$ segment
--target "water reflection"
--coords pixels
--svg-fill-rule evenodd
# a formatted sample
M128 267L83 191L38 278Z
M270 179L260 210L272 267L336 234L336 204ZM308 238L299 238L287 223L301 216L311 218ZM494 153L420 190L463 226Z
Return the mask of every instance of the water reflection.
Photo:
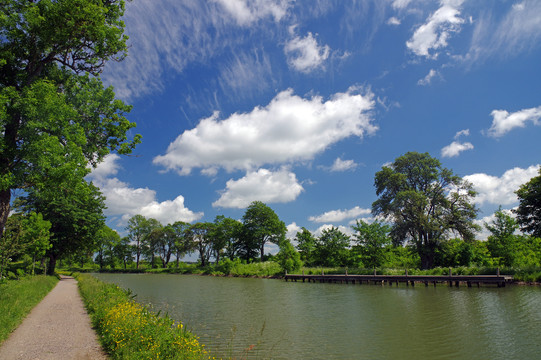
M541 316L539 310L541 291L539 287L471 288L385 286L296 283L265 279L221 278L197 276L134 274L98 274L99 278L133 290L140 302L152 304L155 309L164 311L174 318L181 320L196 333L212 352L219 356L231 356L239 358L305 359L535 359L540 353Z

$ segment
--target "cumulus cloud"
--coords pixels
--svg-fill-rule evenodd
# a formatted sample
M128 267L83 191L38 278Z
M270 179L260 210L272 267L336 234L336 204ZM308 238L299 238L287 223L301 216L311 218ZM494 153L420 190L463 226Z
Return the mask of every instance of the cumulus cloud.
M303 229L301 227L296 224L296 222L294 222L286 226L287 229L286 236L287 239L294 240L298 232L299 232Z
M508 170L500 177L479 173L465 176L464 179L473 184L474 188L478 193L475 199L476 203L481 204L488 203L498 205L508 205L518 202L515 192L521 185L527 182L532 178L538 175L538 170L541 165L532 165L526 169L518 168L518 167Z
M492 137L500 137L517 127L524 128L529 121L535 125L540 125L541 111L541 106L534 108L524 109L513 113L503 110L493 110L491 113L493 120L491 127L488 131L488 135Z
M442 0L441 7L437 10L428 18L426 23L418 27L410 40L406 42L406 46L414 53L419 56L423 56L427 58L436 58L438 54L437 50L444 48L448 45L447 41L451 34L460 30L460 26L464 21L460 16L460 10L463 0Z
M184 202L184 197L179 195L173 200L168 200L161 202L156 201L156 191L146 188L134 188L116 178L110 178L108 176L117 174L119 167L117 163L119 156L113 154L106 157L105 161L92 171L89 177L100 190L106 198L105 203L107 207L104 211L105 215L112 216L119 216L124 221L137 214L154 218L164 224L172 223L176 221L181 221L190 222L198 220L203 217L203 212L194 212L185 207Z
M474 149L474 147L470 142L466 142L462 143L457 141L453 141L452 143L442 148L441 153L442 157L454 157L458 156L461 152Z
M307 36L303 38L297 36L286 43L284 50L288 60L289 65L296 70L304 73L308 73L322 67L325 60L329 57L330 47L327 45L322 46L318 45L317 41L309 31Z
M295 200L304 189L298 182L295 174L285 169L282 169L276 172L272 172L266 169L260 169L255 172L248 172L246 176L240 179L227 181L226 188L221 194L220 198L212 204L214 207L237 208L245 208L252 202L257 200L266 203L286 203Z
M274 164L310 160L317 154L322 152L334 143L351 136L357 136L361 138L366 134L370 135L376 132L377 126L373 124L371 111L374 107L373 94L368 91L363 96L357 88L350 88L347 92L335 94L325 101L319 96L305 99L293 94L292 89L281 92L265 107L257 107L248 113L235 113L221 121L217 112L208 118L202 119L194 129L186 130L169 145L166 154L154 158L154 163L163 166L168 170L177 170L180 175L187 175L195 168L223 168L230 172L237 169L252 170L264 164Z
M333 227L338 228L338 230L347 235L351 237L352 235L353 237L354 233L351 227L344 226L340 225L339 226L335 226L331 224L323 224L314 231L312 233L315 237L319 237L321 236L323 231L331 229Z
M429 85L435 77L441 77L440 73L437 71L433 69L431 69L427 75L423 78L418 80L417 84L423 86Z
M335 210L329 211L317 216L312 216L308 219L313 222L323 223L324 222L340 222L349 219L356 218L362 215L366 215L371 214L371 209L365 209L359 207L359 206L355 206L355 207L351 209L341 210Z
M214 0L222 6L230 16L234 18L238 25L244 26L249 25L261 19L269 16L274 18L276 22L280 21L286 14L291 2L290 0Z

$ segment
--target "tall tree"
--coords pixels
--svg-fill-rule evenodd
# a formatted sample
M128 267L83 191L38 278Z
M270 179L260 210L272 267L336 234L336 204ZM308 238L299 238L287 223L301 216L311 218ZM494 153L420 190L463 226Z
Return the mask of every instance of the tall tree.
M238 242L242 234L242 223L231 218L220 215L215 218L212 235L213 239L213 251L217 263L219 262L223 250L225 249L225 254L231 259L233 259L237 251Z
M139 214L137 214L128 220L128 224L126 228L128 232L128 236L133 245L136 258L136 268L138 269L140 264L141 256L148 254L149 250L148 245L149 236L152 230L156 224L154 219L150 220Z
M84 179L76 177L67 182L61 183L55 188L32 188L27 190L27 195L21 198L21 206L26 211L35 211L43 214L43 218L51 223L51 231L52 235L50 239L52 246L47 252L49 260L48 274L54 273L57 260L68 255L78 254L83 255L92 254L96 249L96 234L104 225L105 218L103 214L105 207L104 198L97 188L91 183L87 183Z
M287 230L284 222L279 219L279 218L273 210L261 201L254 201L248 207L243 217L243 222L245 230L245 236L252 240L260 250L260 258L262 262L264 258L264 247L267 242L271 242L277 244L284 238Z
M369 268L378 267L384 264L387 259L387 251L386 247L391 244L389 234L391 227L378 221L375 221L369 224L362 220L357 220L355 225L352 227L355 232L354 236L358 245L360 246L361 257L364 265Z
M396 245L408 241L414 244L421 259L421 267L426 269L434 267L434 255L438 244L456 233L468 241L474 238L474 232L479 227L472 222L476 218L477 210L472 201L476 194L471 185L456 175L452 171L442 167L440 161L432 157L427 153L408 152L394 161L391 165L383 167L381 171L376 173L375 180L376 194L380 197L372 205L372 211L374 215L382 215L394 224L390 233Z
M105 265L109 265L113 269L115 265L115 249L119 244L121 239L119 234L108 226L104 225L98 232L96 236L97 253L98 253L96 260L100 266L101 270Z
M308 229L302 227L301 231L297 232L295 239L297 243L297 248L300 254L301 259L308 265L312 265L314 260L314 254L316 246L316 239Z
M515 219L508 214L504 212L501 207L494 213L494 219L491 224L485 222L485 228L491 232L491 234L487 240L487 247L492 257L497 259L500 265L511 266L515 264L515 260L519 244L519 238L514 234L519 227Z
M334 226L333 227L323 230L320 236L317 240L315 251L315 264L322 266L329 266L333 267L338 266L348 266L349 255L350 237Z
M187 235L187 232L190 226L190 224L182 221L178 221L168 226L170 226L174 234L174 251L176 259L176 266L178 269L180 259L187 253L188 253L192 250L191 246L191 242Z
M193 244L193 248L198 250L199 254L200 262L203 267L207 265L209 261L211 255L212 249L212 231L215 224L208 222L198 222L198 223L191 225L187 231L187 235Z
M517 221L520 226L522 231L536 237L541 238L541 167L539 170L539 176L533 178L528 182L520 187L516 192L520 202L518 208L516 209Z
M115 98L112 88L105 88L98 76L107 60L122 59L126 54L126 38L123 34L124 25L121 19L124 9L124 0L2 0L0 4L0 238L10 210L11 194L13 189L46 188L55 188L68 177L72 177L75 169L84 170L88 164L95 166L112 150L122 154L129 153L140 140L139 134L129 141L127 131L136 125L128 121L125 115L131 108Z

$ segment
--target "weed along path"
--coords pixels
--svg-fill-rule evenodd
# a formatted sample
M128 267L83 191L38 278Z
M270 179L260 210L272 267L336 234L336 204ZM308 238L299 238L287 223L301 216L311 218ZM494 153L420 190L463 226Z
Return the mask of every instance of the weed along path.
M61 359L94 360L107 358L98 341L97 336L91 326L90 319L85 309L81 298L78 292L77 283L75 279L63 276L56 286L30 313L22 323L0 347L0 359L4 360L21 359L36 360Z

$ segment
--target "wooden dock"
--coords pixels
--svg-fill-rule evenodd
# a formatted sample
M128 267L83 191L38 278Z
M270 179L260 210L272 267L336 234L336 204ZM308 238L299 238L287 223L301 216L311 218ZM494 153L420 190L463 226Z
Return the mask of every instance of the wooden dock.
M513 277L508 275L473 275L469 276L461 275L403 275L329 275L322 274L318 275L290 274L285 274L285 281L300 281L304 282L325 283L365 284L386 285L392 286L394 284L404 283L408 286L415 286L415 284L423 284L428 287L430 283L435 286L439 283L445 283L449 286L454 286L458 287L461 284L471 287L474 285L478 287L481 285L495 285L498 287L505 287L506 284L513 281Z

